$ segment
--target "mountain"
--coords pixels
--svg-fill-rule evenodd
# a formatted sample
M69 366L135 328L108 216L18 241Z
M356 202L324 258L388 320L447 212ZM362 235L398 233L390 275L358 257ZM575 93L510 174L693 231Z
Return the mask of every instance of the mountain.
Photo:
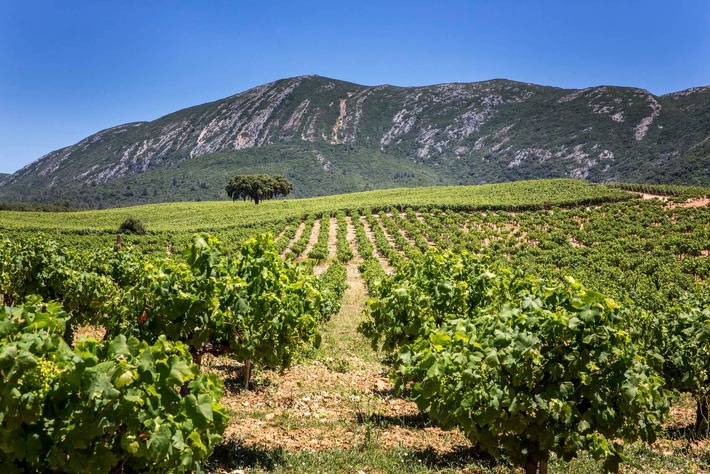
M98 132L76 144L47 154L8 177L0 177L0 200L70 201L84 207L103 207L176 200L225 199L224 184L233 173L284 173L294 184L294 197L312 196L378 188L438 184L473 184L547 177L572 177L598 182L620 181L699 184L710 185L710 87L699 87L658 97L638 88L604 86L571 90L499 79L474 83L455 83L420 87L364 86L317 76L302 76L269 83L217 101L181 110L150 122L129 123Z

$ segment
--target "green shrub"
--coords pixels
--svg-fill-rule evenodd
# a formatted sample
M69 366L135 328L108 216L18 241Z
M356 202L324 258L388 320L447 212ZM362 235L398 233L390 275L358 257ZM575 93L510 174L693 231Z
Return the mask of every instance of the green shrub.
M186 345L161 338L152 345L124 335L103 343L91 338L80 339L73 350L62 337L68 317L58 303L44 303L34 296L22 307L6 307L0 314L0 415L0 465L3 473L24 472L108 472L120 470L131 472L197 472L220 440L227 421L226 411L218 402L221 395L221 383L215 375L199 374Z
M490 267L474 256L430 253L422 262L409 263L394 277L385 278L368 304L369 310L359 329L377 345L399 352L394 374L397 389L408 389L417 406L445 429L459 427L470 440L497 457L501 450L515 463L526 467L526 472L544 471L551 452L568 461L584 450L604 462L604 468L615 472L624 457L621 441L653 441L662 430L661 423L668 411L670 394L657 367L658 353L632 336L628 322L638 315L603 295L587 289L571 278L565 281L544 280L500 267Z
M121 224L118 230L119 233L127 233L139 235L143 235L147 232L145 227L141 220L137 218L133 217L129 217Z

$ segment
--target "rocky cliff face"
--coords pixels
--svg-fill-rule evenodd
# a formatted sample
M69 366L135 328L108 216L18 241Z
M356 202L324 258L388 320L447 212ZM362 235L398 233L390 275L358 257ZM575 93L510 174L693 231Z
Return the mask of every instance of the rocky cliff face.
M370 87L314 76L302 76L266 84L215 102L185 109L151 122L130 123L99 132L73 145L48 154L4 180L0 175L0 198L12 199L18 190L40 187L46 196L64 188L95 186L215 154L285 146L311 150L326 173L333 171L332 150L357 148L376 151L379 160L391 157L432 169L445 182L478 182L551 176L567 176L597 181L620 180L662 180L663 171L690 151L710 139L710 87L700 87L659 97L640 89L602 86L579 90L566 90L504 80L405 88L385 85ZM707 179L707 159L697 165L706 171L699 179Z

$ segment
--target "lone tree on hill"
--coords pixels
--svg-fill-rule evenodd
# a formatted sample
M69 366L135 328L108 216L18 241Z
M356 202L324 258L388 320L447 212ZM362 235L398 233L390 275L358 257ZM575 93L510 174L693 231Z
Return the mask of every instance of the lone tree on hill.
M279 195L286 196L293 190L293 186L283 175L274 175L260 174L258 175L235 175L230 179L225 188L228 195L232 200L242 199L243 200L252 199L257 205L262 200L267 199L271 199Z

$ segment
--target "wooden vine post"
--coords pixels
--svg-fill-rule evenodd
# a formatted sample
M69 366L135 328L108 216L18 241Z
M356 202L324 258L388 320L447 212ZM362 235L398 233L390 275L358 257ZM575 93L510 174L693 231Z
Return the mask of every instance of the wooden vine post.
M526 461L525 466L525 474L548 474L548 460L536 460L533 454L529 454Z
M697 399L696 406L696 417L695 428L696 434L700 435L707 434L710 429L710 397L704 394Z
M251 375L252 364L250 359L247 359L244 363L244 369L243 378L246 391L247 390L249 390L249 386Z
M528 474L544 474L548 474L548 466L547 461L536 461L531 459L527 461L525 468L525 473ZM537 470L539 466L539 471Z

